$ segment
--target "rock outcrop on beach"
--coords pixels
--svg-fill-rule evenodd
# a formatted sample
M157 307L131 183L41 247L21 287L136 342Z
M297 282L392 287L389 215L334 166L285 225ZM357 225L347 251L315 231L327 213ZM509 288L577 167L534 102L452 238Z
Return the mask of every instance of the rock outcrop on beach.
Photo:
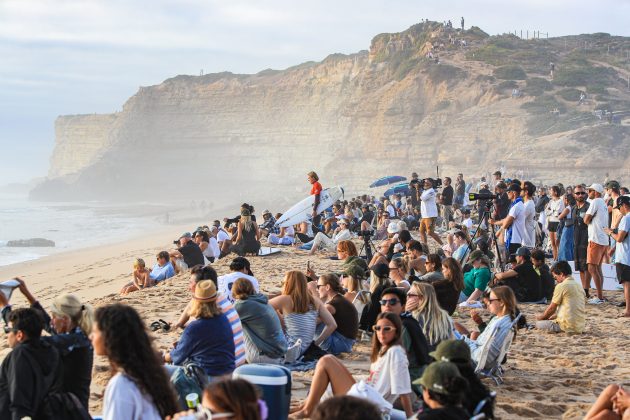
M525 41L513 35L489 36L476 27L461 32L434 22L423 22L401 33L377 35L368 50L349 55L334 54L319 62L309 62L280 71L268 70L252 75L222 73L199 76L177 76L155 86L143 87L125 103L121 112L108 115L80 115L59 117L56 123L56 143L47 180L31 191L32 198L51 200L78 199L104 199L126 201L220 200L224 202L293 199L306 191L305 172L317 170L325 185L343 184L350 193L364 192L371 181L381 176L419 172L421 176L434 176L437 165L443 175L490 173L503 165L509 174L544 182L569 182L601 180L609 173L610 177L630 181L630 94L627 88L629 39L602 34ZM550 78L550 63L555 62L555 76ZM587 97L579 104L582 91Z
M44 238L30 238L32 239L8 240L6 246L9 247L55 247L55 242Z

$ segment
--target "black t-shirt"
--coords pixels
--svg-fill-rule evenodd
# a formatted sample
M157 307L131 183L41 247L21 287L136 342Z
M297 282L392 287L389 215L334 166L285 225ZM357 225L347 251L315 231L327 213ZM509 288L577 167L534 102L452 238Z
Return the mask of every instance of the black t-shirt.
M513 268L513 270L517 272L518 276L506 280L505 283L513 289L517 299L520 302L533 302L541 300L543 296L542 291L542 282L540 277L535 270L531 261L527 261Z
M196 243L192 241L188 241L187 244L177 249L183 256L185 262L189 268L199 264L204 265L204 257L202 252L200 248Z
M504 219L508 215L510 207L510 201L508 197L506 192L504 192L500 194L499 193L497 198L494 201L495 211L493 217L494 220L500 220Z
M446 311L451 315L455 312L459 299L460 295L460 291L456 290L452 281L444 279L446 280L439 280L432 283L435 290L436 296L440 307Z
M584 205L581 207L579 209L577 205L572 206L572 214L571 216L574 222L574 242L576 245L580 242L584 242L588 240L588 225L584 221L584 217L590 205L588 202L584 202Z
M416 179L413 180L409 182L409 192L412 206L415 207L420 205L420 199L419 199L422 193L422 184L420 180Z
M450 185L445 187L444 187L441 193L441 203L444 205L452 205L453 201L454 190L452 186Z
M356 308L351 302L341 295L337 295L327 303L335 308L335 313L333 316L337 324L337 331L346 338L355 339L358 332L358 316Z
M420 420L466 420L470 418L470 416L463 408L456 406L445 406L445 407L433 409L427 409L422 413L416 415L415 419Z
M478 208L480 211L484 211L485 209L486 203L489 201L487 200L479 200L478 203ZM481 188L478 193L481 194L486 195L490 195L491 193L491 191L487 188Z
M372 223L374 217L374 213L372 211L368 210L364 212L363 211L363 216L360 221L360 222L364 222L364 221L368 223Z

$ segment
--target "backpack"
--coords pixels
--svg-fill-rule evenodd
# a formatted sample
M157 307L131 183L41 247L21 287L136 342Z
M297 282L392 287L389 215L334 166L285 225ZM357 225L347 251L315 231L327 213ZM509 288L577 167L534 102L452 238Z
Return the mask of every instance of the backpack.
M91 420L92 418L87 410L73 393L69 392L50 392L44 399L40 405L37 417L49 420Z
M186 397L188 394L195 393L199 396L203 395L203 390L208 384L208 377L204 370L200 366L193 362L187 362L182 366L178 367L172 375L170 379L177 393L179 404L183 410L187 410L189 407L187 406Z

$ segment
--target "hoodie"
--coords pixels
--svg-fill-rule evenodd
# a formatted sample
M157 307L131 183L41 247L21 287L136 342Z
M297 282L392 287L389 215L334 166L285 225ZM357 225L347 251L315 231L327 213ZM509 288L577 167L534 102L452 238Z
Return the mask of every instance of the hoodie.
M35 419L40 405L44 398L52 391L60 391L62 374L59 352L50 344L39 339L29 339L19 344L9 353L0 366L0 418L16 420L29 416Z
M241 320L244 333L247 337L263 355L272 358L279 358L284 356L287 350L287 343L278 317L274 310L268 303L267 297L259 293L247 297L247 299L238 299L235 303L235 308Z

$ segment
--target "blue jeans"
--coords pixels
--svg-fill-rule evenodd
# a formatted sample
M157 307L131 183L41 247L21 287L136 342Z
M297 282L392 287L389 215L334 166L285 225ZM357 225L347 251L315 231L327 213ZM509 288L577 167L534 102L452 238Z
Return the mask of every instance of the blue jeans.
M311 250L314 241L313 240L311 241L306 243L300 246L299 249L306 250Z
M351 352L355 341L354 339L351 339L344 336L337 331L335 331L327 338L321 343L320 348L334 355L346 352ZM324 328L324 323L318 325L316 331L318 336Z

